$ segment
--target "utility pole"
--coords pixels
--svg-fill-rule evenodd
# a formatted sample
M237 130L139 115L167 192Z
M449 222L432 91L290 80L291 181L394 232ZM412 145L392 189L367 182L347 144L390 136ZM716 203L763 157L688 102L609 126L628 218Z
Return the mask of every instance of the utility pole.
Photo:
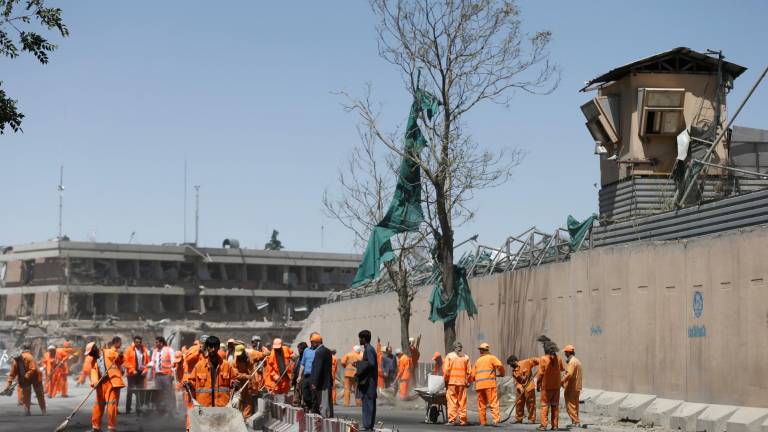
M185 158L184 162L184 166L183 189L183 242L186 243L187 241L187 162Z
M199 227L199 195L200 185L196 185L192 187L194 187L195 191L195 247L198 245Z
M63 164L60 167L60 181L57 189L59 193L59 200L58 235L58 239L61 240L63 235L62 231L63 219L63 194L64 190L63 179Z

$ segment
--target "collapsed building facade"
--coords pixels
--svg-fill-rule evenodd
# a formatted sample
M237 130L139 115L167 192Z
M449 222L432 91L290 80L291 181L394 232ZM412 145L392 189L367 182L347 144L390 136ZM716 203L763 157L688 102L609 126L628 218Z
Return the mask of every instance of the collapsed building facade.
M190 344L197 331L220 325L240 329L244 338L259 328L264 337L291 337L297 330L300 322L332 292L348 286L360 259L358 255L326 253L240 249L235 241L225 240L223 248L205 248L187 244L146 245L84 242L63 240L4 247L0 256L0 326L14 326L30 335L34 328L57 328L61 338L90 329L95 333L107 333L121 327L124 334L168 334L166 327L175 324L184 327L175 344ZM166 324L157 329L159 320Z

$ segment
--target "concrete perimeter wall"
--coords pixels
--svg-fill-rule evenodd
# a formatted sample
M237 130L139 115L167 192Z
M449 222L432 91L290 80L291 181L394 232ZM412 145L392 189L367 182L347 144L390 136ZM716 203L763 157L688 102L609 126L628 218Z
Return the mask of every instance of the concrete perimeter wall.
M459 336L474 358L474 344L487 340L498 357L541 355L541 349L534 339L543 332L562 346L573 343L585 369L585 387L624 392L652 394L665 398L699 402L762 407L768 406L768 228L762 227L695 239L598 248L576 254L567 262L471 280L471 287L480 311L478 318L471 320L462 315L457 324ZM366 327L384 341L399 342L399 324L395 294L385 294L325 305L315 312L305 328L320 330L329 346L337 348L342 356L356 341L356 333ZM414 303L411 334L422 334L422 357L427 360L434 351L442 351L442 326L426 320L429 290L423 288Z

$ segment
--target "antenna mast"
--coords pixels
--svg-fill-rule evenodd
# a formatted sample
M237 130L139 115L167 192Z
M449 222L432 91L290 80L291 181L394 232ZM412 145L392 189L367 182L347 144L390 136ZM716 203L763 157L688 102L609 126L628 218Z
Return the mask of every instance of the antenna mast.
M186 243L187 241L187 181L187 161L185 158L184 162L184 166L183 189L183 242Z
M195 246L199 245L198 244L199 226L199 193L200 185L196 185L194 186L195 192Z
M59 204L58 227L58 239L61 240L62 238L63 204L63 194L64 190L63 179L63 164L60 167L60 179L59 184L57 188L59 195Z

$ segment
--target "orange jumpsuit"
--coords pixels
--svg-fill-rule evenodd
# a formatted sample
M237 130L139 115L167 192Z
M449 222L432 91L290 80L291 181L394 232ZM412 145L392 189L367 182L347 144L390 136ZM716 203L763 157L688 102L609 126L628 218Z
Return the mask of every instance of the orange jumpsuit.
M232 372L231 377L236 384L236 389L243 389L240 395L238 408L245 419L253 415L254 409L252 396L251 375L254 371L255 366L248 355L245 355L244 358L238 357L230 364Z
M331 369L332 381L332 387L331 392L332 402L331 400L332 405L336 405L337 399L337 390L336 383L337 377L338 359L334 354L332 357L332 365Z
M292 351L286 347L279 349L273 349L270 353L265 365L264 376L265 387L272 393L277 394L285 394L289 392L291 384L292 373L291 358ZM282 355L285 369L281 371L279 367L278 355Z
M418 364L420 357L420 350L414 345L410 345L410 355L411 379L414 386L416 385L417 372Z
M447 354L443 366L443 377L447 387L446 393L448 413L448 422L456 424L457 420L462 425L467 425L467 389L471 375L470 359L466 354L462 353L451 352Z
M96 387L96 399L93 406L92 421L92 425L93 429L101 429L102 418L105 412L107 416L107 426L108 430L115 430L117 427L117 415L120 391L125 385L123 381L121 370L123 359L122 355L116 349L110 348L106 348L101 351L101 356L96 362L91 370L91 386ZM106 372L107 378L100 383L98 382Z
M433 362L433 369L432 374L435 375L441 375L443 372L443 361L442 357L439 352L436 352L432 358Z
M56 363L56 358L55 349L53 355L49 349L44 354L41 363L45 371L45 391L49 398L53 398L55 395L56 386L57 382L57 378L54 376L57 371L55 367Z
M68 385L67 378L69 374L69 366L68 361L72 353L72 349L67 346L56 349L56 361L58 365L54 374L56 378L56 383L57 385L54 391L61 393L62 397L68 397Z
M212 381L211 364L206 358L202 361L198 361L194 369L190 375L189 381L194 388L195 398L200 405L204 407L226 407L230 399L230 388L234 374L228 362L220 360L216 369L216 378L215 382Z
M579 396L582 389L582 366L580 361L573 355L567 363L565 376L563 378L562 383L567 412L573 424L580 424L579 413Z
M559 424L559 402L561 382L561 373L564 369L563 363L560 357L556 355L545 355L539 359L539 368L537 376L538 384L536 385L540 388L541 406L541 415L540 424L542 428L546 428L548 420L548 413L551 406L551 422L553 430L557 429Z
M42 376L38 368L37 362L29 351L23 351L20 359L11 359L11 368L8 375L7 382L9 386L14 379L18 379L18 386L22 395L22 405L27 413L30 411L31 403L31 393L33 389L42 412L46 409L45 393L44 393Z
M527 406L528 414L528 418L531 423L535 423L535 396L536 386L533 379L532 372L533 368L539 364L539 359L534 357L522 360L518 362L518 366L513 372L513 376L516 382L515 387L516 392L515 405L515 422L522 422L524 417L524 412Z
M266 363L262 361L266 358L267 354L265 354L263 350L245 349L254 367L261 368L261 371L257 372L253 377L251 381L252 394L256 394L262 389L264 381L263 376L264 367Z
M400 400L404 400L407 397L409 388L409 382L411 378L412 366L411 359L407 355L403 354L398 357L397 365L398 369L396 377L399 381L399 396Z
M384 378L382 366L382 355L383 353L380 341L377 340L376 346L376 350L378 370L378 380L377 385L380 389L385 387L384 382Z
M80 386L85 382L86 378L90 378L90 373L94 363L93 357L86 355L84 355L83 363L80 375L78 378L77 382Z
M356 393L356 382L355 378L356 368L354 363L362 359L362 354L351 351L344 355L341 360L342 367L344 367L344 371L343 394L344 406L350 406L351 395ZM362 406L361 400L357 400L357 406Z
M486 408L489 408L495 425L500 422L500 410L497 391L496 376L505 376L505 368L499 359L492 354L486 353L481 355L475 364L472 374L472 379L475 383L475 388L478 399L478 405L479 421L481 425L486 425Z

